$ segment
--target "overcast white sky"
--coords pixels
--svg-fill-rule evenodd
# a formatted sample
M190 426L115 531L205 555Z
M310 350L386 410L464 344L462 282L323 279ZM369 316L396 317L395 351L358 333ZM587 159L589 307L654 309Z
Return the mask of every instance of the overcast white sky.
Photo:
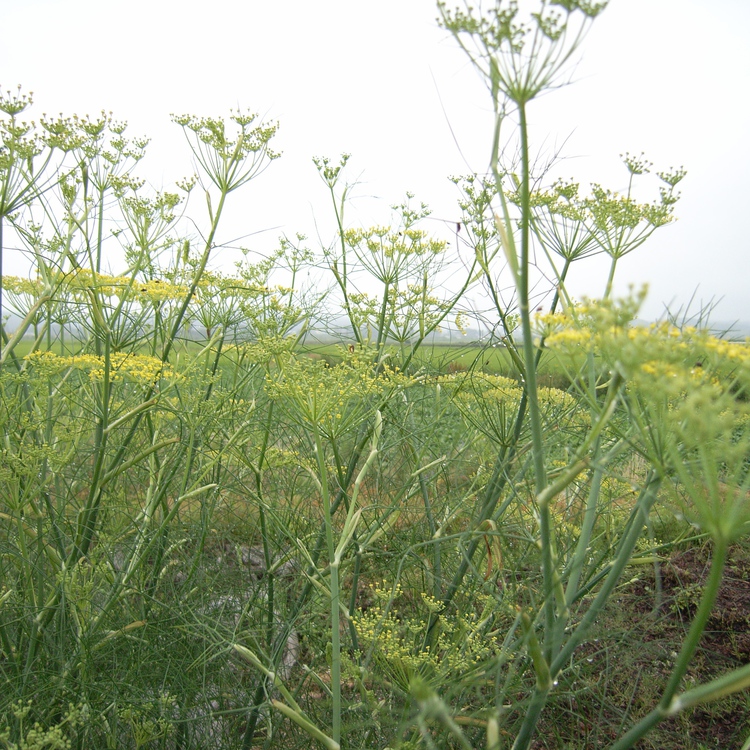
M5 90L21 84L36 95L33 113L96 114L103 108L130 122L129 135L150 135L153 144L139 172L158 188L168 188L176 177L192 172L187 147L169 113L226 114L231 107L249 108L282 123L276 144L285 154L235 199L226 235L270 230L246 242L273 246L279 233L303 231L315 241L316 223L327 243L331 227L326 192L310 161L313 155L352 154L350 178L360 177L360 219L366 224L385 219L388 207L410 190L431 206L437 219L457 220L456 192L446 175L486 171L490 144L489 100L480 80L446 33L437 27L434 0L0 0L0 83ZM559 174L622 189L627 179L617 155L644 151L657 168L684 165L688 170L677 209L679 219L622 262L619 291L631 283L651 284L645 315L658 316L666 303L685 303L695 290L702 301L724 297L714 316L723 319L750 319L747 289L750 272L750 242L747 228L750 164L750 57L748 0L612 0L583 45L575 83L536 102L529 113L541 148L551 149L567 140ZM595 262L573 287L575 294L602 294L603 282Z

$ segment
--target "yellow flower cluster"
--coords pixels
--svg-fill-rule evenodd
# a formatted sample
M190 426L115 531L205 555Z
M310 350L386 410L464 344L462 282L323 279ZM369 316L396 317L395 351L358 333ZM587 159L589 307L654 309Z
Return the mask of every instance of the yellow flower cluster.
M728 341L711 336L706 336L703 341L703 344L707 353L721 359L740 364L747 368L750 364L750 342L741 343Z
M92 274L88 269L78 269L70 273L53 275L48 284L42 279L26 279L18 277L6 277L3 281L5 289L13 293L30 295L35 298L41 295L47 286L54 288L63 288L69 291L74 297L87 290L95 290L106 297L120 297L127 293L143 301L160 302L166 300L180 300L186 297L189 287L185 284L175 284L168 281L156 279L143 281L124 276L113 276L105 274Z
M549 334L546 340L547 347L564 351L588 351L593 343L593 338L592 333L584 329L567 328Z
M264 337L252 343L232 344L225 346L224 353L253 364L265 364L273 359L283 355L288 355L292 352L295 342L295 337Z
M183 299L188 295L189 287L185 284L176 284L156 279L140 282L134 287L137 295L140 298L155 303L160 303L166 301L174 301Z
M129 380L148 385L152 385L162 380L176 380L182 377L179 373L175 372L171 365L151 356L117 352L110 355L109 364L109 377L111 381ZM26 356L25 360L33 367L34 371L43 376L49 377L70 369L84 371L92 381L101 381L105 375L106 361L104 357L91 354L82 354L67 356L61 356L49 351L36 351Z
M35 297L40 295L44 289L44 285L41 279L29 279L13 276L3 276L3 287L5 292L17 294L27 294Z
M92 274L89 270L83 269L77 269L76 271L59 277L58 282L63 283L74 293L80 291L91 289L95 289L105 296L117 296L131 284L131 279L124 276L111 276L104 274Z
M630 300L618 303L587 303L570 308L567 313L540 317L540 324L547 332L546 346L565 358L593 352L611 366L616 363L621 372L628 377L641 374L664 378L688 377L692 381L699 380L699 370L704 370L704 378L728 376L750 380L750 344L724 340L712 335L709 331L687 326L680 328L667 322L655 323L647 326L630 324L637 308L637 302Z
M438 381L440 386L450 390L454 395L455 403L468 420L476 425L479 420L496 435L511 434L516 417L516 411L523 395L523 388L517 381L502 376L468 372L439 376ZM560 389L541 387L538 391L539 406L544 420L558 429L586 427L590 424L590 416L586 410L581 408L574 396Z
M447 245L445 241L429 238L427 232L411 228L403 232L395 231L390 227L373 227L368 229L349 229L344 234L344 240L350 247L357 248L363 245L373 254L380 254L388 259L397 256L404 256L429 254L436 255L444 252Z
M570 322L564 313L537 312L533 317L533 330L535 334L546 338L565 329Z
M663 467L683 464L690 467L700 453L707 466L716 460L721 467L721 481L726 484L733 473L740 472L746 458L750 437L746 428L750 406L750 344L719 339L707 330L687 326L681 327L665 322L644 326L631 324L637 304L627 301L589 304L567 310L568 325L548 338L547 345L574 372L579 371L584 357L591 357L602 377L614 371L626 380L625 396L632 426L639 436L641 451L654 463ZM704 512L704 528L719 528L714 521L721 516L717 511L716 518ZM697 486L703 486L709 481L704 477L697 480Z
M484 391L498 391L521 390L518 381L502 376L483 373L460 372L438 375L437 383L459 394L468 389L480 389Z
M394 368L384 365L373 367L372 353L365 349L359 349L354 351L342 350L342 363L332 367L325 361L312 359L305 356L291 357L282 365L278 374L268 374L266 378L267 391L270 397L279 402L292 418L308 424L317 424L330 434L338 433L371 414L374 407L372 397L382 397L386 392L392 393L413 383L413 379Z
M396 612L380 603L358 612L353 621L362 649L371 650L375 663L402 689L407 690L411 679L418 675L429 682L444 684L446 680L460 678L495 654L495 650L485 637L480 626L480 619L473 615L460 613L454 616L441 617L436 636L431 646L426 639L431 615L442 609L442 603L433 597L423 593L422 598L427 612L413 617ZM373 587L374 596L380 601L397 597L400 589L393 591L384 582Z
M538 398L540 410L544 420L552 424L557 428L578 428L590 426L590 414L588 410L581 407L580 401L571 394L558 388L539 387L538 392Z

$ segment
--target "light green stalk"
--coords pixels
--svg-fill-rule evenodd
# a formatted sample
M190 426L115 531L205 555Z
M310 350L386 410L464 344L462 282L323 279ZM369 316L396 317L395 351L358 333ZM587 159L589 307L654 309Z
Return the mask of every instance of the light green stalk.
M341 699L340 620L339 562L336 558L336 551L333 533L333 521L328 480L328 468L326 464L324 447L319 427L314 421L312 427L324 517L326 548L328 552L331 630L331 680L332 702L332 736L335 743L340 743L341 733Z

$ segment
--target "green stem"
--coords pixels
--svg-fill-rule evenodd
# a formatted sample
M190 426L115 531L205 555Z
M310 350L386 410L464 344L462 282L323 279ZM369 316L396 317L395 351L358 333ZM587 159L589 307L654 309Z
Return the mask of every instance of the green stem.
M99 209L98 213L96 255L96 264L95 268L97 275L101 270L101 262L103 239L104 211L104 203L105 185L103 182L99 188Z
M572 656L575 649L582 641L591 626L609 599L631 557L632 552L645 524L645 520L655 499L662 477L651 471L647 479L615 556L610 565L609 571L602 586L579 623L550 665L550 674L553 681ZM513 750L527 750L540 715L549 695L549 691L536 689L533 695L523 722L513 746Z
M341 249L341 255L342 269L340 273L336 261L331 265L331 269L342 293L344 305L355 339L360 346L364 343L359 329L355 323L349 298L348 285L347 252L344 228L343 223L343 214L346 197L346 190L344 190L341 200L341 208L336 200L334 187L331 183L329 187L333 203Z
M529 294L530 240L530 178L528 132L525 105L522 101L518 106L521 141L521 167L520 201L521 217L520 223L521 235L521 259L519 273L519 309L522 327L524 364L525 363L524 384L529 400L529 414L532 439L536 493L540 494L546 485L545 454L540 411L538 401L536 374L536 351L532 337Z
M608 277L604 295L603 299L609 299L611 295L613 287L614 280L618 258L619 256L614 255L612 258Z
M652 505L655 501L662 479L660 475L652 470L647 478L630 519L629 524L621 539L602 586L579 623L551 664L551 672L554 677L565 665L575 649L583 640L588 629L593 623L608 600L626 566L629 562L634 548L641 534Z
M728 541L719 537L715 542L710 570L697 611L658 706L611 746L609 750L625 750L631 747L657 724L672 713L671 705L692 658L698 646L717 598L728 553Z
M518 282L519 310L523 337L524 385L527 396L532 443L532 455L537 496L541 496L546 486L545 450L538 399L538 389L536 377L537 358L532 334L529 295L530 247L530 182L528 128L525 102L519 100L518 105L521 154L520 206L521 254ZM545 625L545 657L549 662L552 657L553 635L555 631L555 604L553 592L555 583L555 567L553 557L554 542L549 503L538 503L542 564Z
M313 430L323 506L326 544L328 555L330 574L330 588L331 600L330 604L331 620L331 675L332 707L332 731L333 739L336 743L340 743L341 731L341 685L340 662L340 630L339 623L340 619L339 598L339 564L336 558L336 552L333 533L333 522L323 441L317 423L313 423Z
M189 306L193 299L198 286L204 273L214 246L214 241L228 192L227 190L221 190L219 201L211 226L200 261L194 272L190 287L172 325L171 331L161 355L162 361L167 362L173 345L181 327Z
M99 414L96 425L94 440L95 465L88 495L77 531L75 544L70 563L74 564L81 558L87 555L94 538L99 509L104 489L104 478L107 473L104 468L108 438L108 426L110 399L110 369L111 365L110 354L110 337L107 327L103 323L103 317L100 310L93 315L96 332L97 349L104 338L104 352L103 377L101 385L97 390L99 397ZM92 290L92 306L97 307L99 302L97 290Z

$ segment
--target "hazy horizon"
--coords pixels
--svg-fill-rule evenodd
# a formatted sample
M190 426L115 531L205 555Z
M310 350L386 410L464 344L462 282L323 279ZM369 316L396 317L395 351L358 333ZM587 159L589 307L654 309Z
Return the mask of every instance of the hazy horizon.
M228 114L231 107L246 107L281 123L277 146L284 155L231 203L220 244L248 234L251 249L266 252L280 234L307 233L312 244L329 242L334 230L328 196L311 162L313 156L352 153L350 178L359 182L349 220L354 224L383 223L389 207L410 190L434 209L428 228L444 234L459 218L456 189L447 175L486 172L491 140L491 114L487 91L448 33L438 28L433 0L383 0L376 5L333 0L312 4L299 0L270 3L218 0L209 8L192 0L174 1L27 0L23 3L0 0L0 17L7 32L0 53L3 88L36 92L32 119L44 112L96 114L103 108L130 122L128 134L151 136L152 144L138 174L159 190L191 171L189 152L169 113ZM750 241L739 220L746 210L746 176L750 171L750 110L744 95L750 75L750 52L744 36L750 17L750 3L733 0L659 0L611 0L582 45L573 84L531 103L532 151L546 156L562 148L563 157L553 174L623 190L628 176L617 155L644 151L656 170L683 165L687 170L674 224L660 229L646 245L621 261L615 294L648 282L650 291L643 313L651 319L694 298L695 309L717 300L716 317L729 320L750 318L744 285L750 272ZM568 286L575 297L602 294L602 266L594 259L585 262ZM229 268L235 251L221 250L215 262ZM644 201L653 198L653 183L645 188ZM10 255L4 272L15 273Z

